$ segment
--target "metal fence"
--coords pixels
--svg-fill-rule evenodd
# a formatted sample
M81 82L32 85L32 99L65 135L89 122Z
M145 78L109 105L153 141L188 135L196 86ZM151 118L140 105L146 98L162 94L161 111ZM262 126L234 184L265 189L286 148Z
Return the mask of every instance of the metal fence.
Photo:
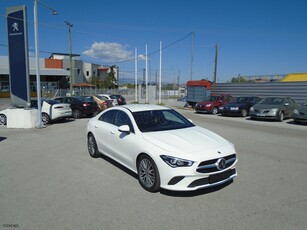
M261 97L274 96L288 96L298 102L307 102L307 82L271 82L269 83L236 83L238 84L230 83L217 83L216 88L216 94L230 94L234 96L257 96Z

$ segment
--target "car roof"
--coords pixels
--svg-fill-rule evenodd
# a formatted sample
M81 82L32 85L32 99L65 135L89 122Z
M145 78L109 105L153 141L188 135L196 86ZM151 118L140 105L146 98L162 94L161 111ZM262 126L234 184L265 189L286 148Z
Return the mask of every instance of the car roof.
M155 110L160 110L171 109L169 108L164 106L148 104L129 104L128 105L124 105L120 106L123 107L131 111L132 112L148 111Z

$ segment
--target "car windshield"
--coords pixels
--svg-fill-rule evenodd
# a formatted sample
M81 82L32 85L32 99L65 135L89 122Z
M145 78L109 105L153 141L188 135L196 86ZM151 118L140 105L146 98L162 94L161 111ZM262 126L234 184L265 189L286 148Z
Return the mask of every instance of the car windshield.
M87 96L89 97L78 97L79 100L83 102L92 102L93 101L91 96Z
M208 97L206 101L217 101L219 97L217 96L212 96Z
M168 109L164 110L153 110L149 111L133 112L133 116L140 131L143 132L163 131L167 130L180 129L184 128L193 127L194 125L188 120L179 113L174 110Z
M121 96L115 95L110 95L110 98L115 99L117 99Z
M58 104L62 103L58 100L46 100L47 103L51 105Z
M244 97L238 97L234 99L233 102L242 103L246 103L248 100L248 98Z
M265 98L259 102L259 104L268 105L282 105L283 101L283 98Z

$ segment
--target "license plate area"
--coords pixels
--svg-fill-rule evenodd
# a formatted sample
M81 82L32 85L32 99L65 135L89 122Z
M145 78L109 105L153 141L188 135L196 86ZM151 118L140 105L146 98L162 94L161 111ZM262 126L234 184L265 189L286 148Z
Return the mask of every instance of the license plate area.
M228 170L222 173L211 175L209 177L209 183L212 184L225 180L232 176L232 175L236 173L236 170L235 169L231 169L229 170Z
M265 114L257 113L257 116L261 117L265 117Z

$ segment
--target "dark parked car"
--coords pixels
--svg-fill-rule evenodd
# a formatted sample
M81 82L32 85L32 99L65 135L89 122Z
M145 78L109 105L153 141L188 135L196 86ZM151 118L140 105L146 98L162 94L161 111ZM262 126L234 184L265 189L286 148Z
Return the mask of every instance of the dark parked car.
M307 124L307 102L305 103L304 103L298 106L298 108L294 110L293 117L294 123L303 123Z
M294 100L289 97L269 97L262 99L259 103L254 105L250 109L249 115L251 116L251 119L271 119L275 120L282 121L286 118L292 118L294 110L297 108L297 104Z
M118 105L125 105L126 103L126 102L125 98L121 95L115 94L113 94L109 96L113 99L117 99Z
M239 116L246 117L249 113L249 111L250 107L257 103L262 99L258 97L249 96L251 97L236 97L232 102L225 104L219 108L221 115L226 116L224 115L235 116Z
M196 104L195 111L198 113L210 113L217 114L219 111L219 107L233 100L233 98L231 95L225 94L226 95L221 95L217 96L217 95L210 96L207 100L199 102Z
M76 119L80 118L85 116L90 117L97 113L99 110L99 108L96 102L93 98L92 96L77 96L75 97L63 97L55 98L55 100L58 100L62 102L63 103L67 103L71 105L72 113L73 117Z

